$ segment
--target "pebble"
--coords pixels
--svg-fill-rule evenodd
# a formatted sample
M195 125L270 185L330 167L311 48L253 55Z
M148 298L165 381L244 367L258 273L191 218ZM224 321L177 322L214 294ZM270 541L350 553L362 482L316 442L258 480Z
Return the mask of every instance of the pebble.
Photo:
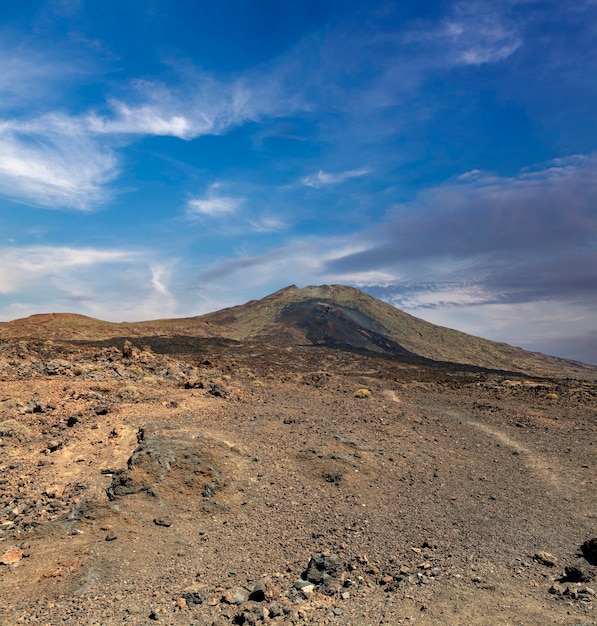
M168 527L172 526L172 520L168 518L154 518L154 524L164 527Z
M534 560L546 566L550 567L554 567L558 563L558 559L553 555L547 552L543 551L535 552Z

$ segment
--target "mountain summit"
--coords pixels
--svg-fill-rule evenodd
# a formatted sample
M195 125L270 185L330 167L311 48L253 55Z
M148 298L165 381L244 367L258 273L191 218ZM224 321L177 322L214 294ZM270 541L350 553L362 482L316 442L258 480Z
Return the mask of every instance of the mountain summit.
M438 326L410 315L391 305L352 287L337 285L312 286L301 288L291 285L262 299L202 316L197 318L219 326L216 334L241 341L257 337L270 341L289 343L297 342L340 349L363 350L411 360L421 359L548 376L592 378L597 375L597 367L574 361L553 357L477 337L458 331Z

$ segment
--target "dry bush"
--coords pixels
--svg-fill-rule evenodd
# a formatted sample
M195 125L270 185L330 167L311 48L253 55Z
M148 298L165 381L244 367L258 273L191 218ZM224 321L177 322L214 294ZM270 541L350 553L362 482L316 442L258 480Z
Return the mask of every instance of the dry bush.
M20 440L25 438L29 436L31 432L29 428L25 425L20 423L13 419L9 419L0 423L0 437L8 437L15 438Z
M139 391L137 387L131 386L127 386L120 388L117 392L117 396L123 400L128 401L136 401L139 397Z
M369 389L361 388L363 389L358 389L354 394L355 399L356 398L362 398L360 399L368 398L371 396L371 392Z

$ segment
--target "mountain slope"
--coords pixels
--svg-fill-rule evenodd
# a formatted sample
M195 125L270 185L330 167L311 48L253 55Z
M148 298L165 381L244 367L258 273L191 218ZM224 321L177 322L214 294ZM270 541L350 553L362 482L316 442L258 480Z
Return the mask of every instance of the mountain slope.
M262 299L206 315L200 318L220 327L219 334L241 341L253 337L259 337L282 341L294 340L331 347L361 349L394 355L416 355L435 360L547 376L593 378L597 375L597 367L528 351L505 344L483 339L432 324L410 315L355 288L338 285L325 286L312 286L301 289L290 286Z
M76 314L44 314L0 324L0 339L34 339L76 341L104 341L114 338L146 339L160 337L160 344L153 347L159 352L169 340L174 351L184 350L185 342L175 338L220 338L238 341L257 340L284 346L310 345L349 350L363 350L423 364L426 359L506 371L516 371L531 375L567 378L597 379L597 367L526 351L522 349L472 336L465 333L437 326L412 316L355 288L338 285L301 287L290 286L258 300L197 317L129 323L111 323ZM194 343L186 344L191 351Z
M38 314L28 317L0 323L0 339L28 339L32 338L47 340L100 340L118 337L128 337L126 338L178 335L200 337L208 337L212 335L209 325L197 318L166 319L153 321L116 323L103 321L83 315L68 313L51 313L47 314Z

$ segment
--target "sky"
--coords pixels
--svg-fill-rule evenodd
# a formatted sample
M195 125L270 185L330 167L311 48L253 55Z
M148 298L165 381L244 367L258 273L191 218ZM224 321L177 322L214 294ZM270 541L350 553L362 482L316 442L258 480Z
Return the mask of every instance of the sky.
M71 0L0 2L0 321L42 312L75 312L114 322L197 315L262 297L288 285L343 284L355 286L425 320L478 336L597 365L597 0L404 0L400 1L302 0L293 3L268 0Z

